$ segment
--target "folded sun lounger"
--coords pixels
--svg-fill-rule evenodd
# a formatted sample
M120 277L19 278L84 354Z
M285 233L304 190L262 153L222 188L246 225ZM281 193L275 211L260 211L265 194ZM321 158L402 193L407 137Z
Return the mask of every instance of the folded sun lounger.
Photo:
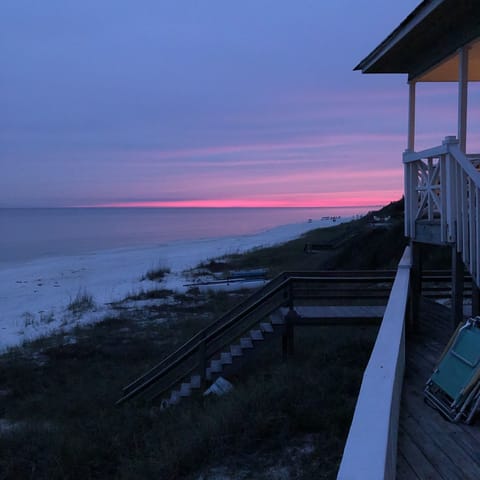
M462 421L470 424L480 404L480 317L474 317L460 324L450 340L424 390L426 401L441 412L448 420L455 422Z

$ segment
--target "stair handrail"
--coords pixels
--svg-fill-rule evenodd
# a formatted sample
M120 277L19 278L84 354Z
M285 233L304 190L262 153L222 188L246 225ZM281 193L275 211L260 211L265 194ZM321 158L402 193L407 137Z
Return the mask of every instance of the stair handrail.
M157 381L160 377L164 376L189 357L196 353L203 342L207 343L217 336L230 326L241 320L269 298L283 289L289 282L288 278L278 285L274 285L275 289L270 289L267 293L247 306L238 313L229 318L229 312L216 321L201 330L188 341L158 364L136 380L125 387L123 396L116 404L122 403L143 391ZM219 320L226 320L222 322Z
M256 325L261 320L257 318L250 319L247 323L242 323L261 306L264 306L271 297L280 292L285 288L289 288L290 279L287 279L284 285L279 286L276 290L271 292L264 299L259 299L256 303L228 322L220 326L214 331L209 334L207 338L201 340L195 345L183 356L167 367L152 378L147 380L148 384L142 386L141 391L146 389L189 357L196 355L203 342L205 342L205 355L207 360L213 357L224 350L226 345L232 344L235 339L240 337ZM181 380L189 375L199 367L197 362L194 366L182 373L175 381L171 382L170 386L161 387L151 399L156 398L169 389L171 385L178 384ZM267 316L288 302L288 298L278 299L276 303L271 303L267 310L263 310L264 316ZM215 343L219 343L216 347L212 348Z
M176 357L181 354L181 352L195 344L198 340L202 338L218 325L226 321L230 318L234 316L248 306L256 296L262 295L276 286L284 277L285 273L281 273L266 285L255 292L245 300L241 302L221 316L195 334L186 342L173 352L166 357L160 362L129 384L123 387L123 391L127 392L135 387L139 383L150 375L156 373L161 368Z

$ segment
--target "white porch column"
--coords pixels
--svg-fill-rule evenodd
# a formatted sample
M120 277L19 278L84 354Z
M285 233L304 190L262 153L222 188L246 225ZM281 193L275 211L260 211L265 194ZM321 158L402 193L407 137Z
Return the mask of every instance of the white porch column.
M467 124L467 107L468 85L468 47L462 47L459 51L459 70L458 93L458 137L460 150L461 149L465 154L466 150Z
M415 195L412 184L413 167L412 164L404 163L404 198L405 224L404 228L406 237L414 237L414 222L412 221L415 210L414 203L414 195ZM407 148L405 152L406 153L415 151L415 119L416 85L415 81L411 81L409 84L409 95L408 118L408 133Z
M408 139L407 150L413 152L415 148L415 113L416 91L416 83L412 80L409 84L409 97L408 120Z

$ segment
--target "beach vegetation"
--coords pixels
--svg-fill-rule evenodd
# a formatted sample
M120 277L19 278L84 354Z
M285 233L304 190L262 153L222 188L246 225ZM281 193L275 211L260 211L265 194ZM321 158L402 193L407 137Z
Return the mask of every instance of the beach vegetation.
M67 307L67 309L74 314L82 314L86 312L94 309L96 305L93 296L88 292L84 289L80 289L77 293L74 298L70 300L70 302Z
M213 273L224 273L228 272L229 268L229 264L225 261L217 258L218 259L210 259L206 261L199 264L197 268L201 270L201 269L206 270Z
M28 311L27 311L22 314L23 324L23 328L28 328L32 327L36 328L42 325L50 324L55 321L55 315L53 311L42 311L38 312L38 315Z
M39 312L39 317L40 323L44 324L48 324L54 322L55 320L55 316L53 311L45 312L46 311L43 311Z
M165 289L153 289L149 290L141 289L131 293L126 296L125 301L138 301L156 299L162 299L164 300L172 296L175 293L171 290Z
M165 276L171 272L170 268L163 266L158 266L148 270L141 278L140 280L142 281L147 280L161 282L164 278Z
M33 326L35 323L35 315L30 312L27 311L22 314L23 324L24 327L27 328Z

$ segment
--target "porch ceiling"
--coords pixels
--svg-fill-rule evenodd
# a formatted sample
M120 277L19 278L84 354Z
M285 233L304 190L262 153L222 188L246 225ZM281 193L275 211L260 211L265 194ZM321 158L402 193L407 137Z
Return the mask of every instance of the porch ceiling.
M459 53L454 54L415 79L418 82L458 82L459 62ZM480 41L473 43L469 49L468 78L469 81L480 81Z
M356 66L354 70L360 70L364 73L407 73L410 80L433 81L456 81L458 76L455 67L459 63L455 53L459 48L480 39L480 0L424 0L384 41ZM478 55L477 46L472 53L471 72L471 81L480 79Z

